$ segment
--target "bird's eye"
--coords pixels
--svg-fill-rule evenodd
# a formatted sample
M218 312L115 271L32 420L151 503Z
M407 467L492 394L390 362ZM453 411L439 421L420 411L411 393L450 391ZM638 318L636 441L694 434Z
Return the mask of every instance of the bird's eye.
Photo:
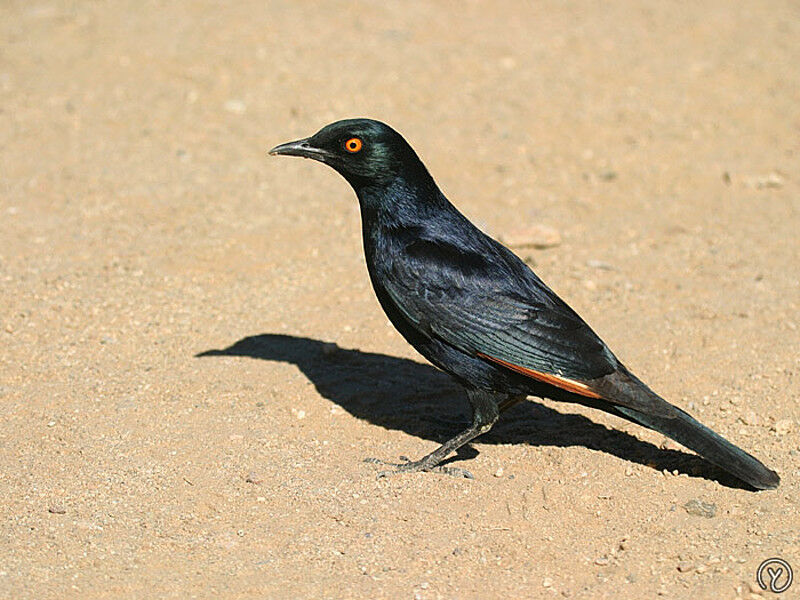
M357 137L354 137L349 139L345 142L344 146L347 152L352 153L356 153L360 151L363 147L363 143L361 139Z

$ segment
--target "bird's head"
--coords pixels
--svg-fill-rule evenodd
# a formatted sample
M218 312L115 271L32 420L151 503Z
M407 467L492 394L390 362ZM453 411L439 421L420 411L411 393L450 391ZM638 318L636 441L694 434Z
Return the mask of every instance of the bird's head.
M272 155L290 155L313 159L327 164L347 179L356 190L367 185L386 185L402 174L410 177L421 167L423 172L427 173L413 150L400 134L387 125L378 121L363 118L338 121L328 125L310 137L276 146L268 152Z

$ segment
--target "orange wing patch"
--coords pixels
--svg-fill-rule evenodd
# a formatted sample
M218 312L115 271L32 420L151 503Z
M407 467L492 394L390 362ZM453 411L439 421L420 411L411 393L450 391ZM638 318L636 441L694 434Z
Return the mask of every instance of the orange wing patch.
M555 375L540 372L527 368L478 352L480 357L501 365L514 371L530 377L537 380L586 397L599 399L602 397L593 391L584 383Z

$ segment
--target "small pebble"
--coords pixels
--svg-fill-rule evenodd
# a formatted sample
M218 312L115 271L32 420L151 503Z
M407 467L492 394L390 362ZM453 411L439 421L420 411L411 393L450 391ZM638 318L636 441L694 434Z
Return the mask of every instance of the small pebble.
M677 566L677 570L682 573L688 572L694 570L694 564L689 561L680 561Z
M603 270L607 270L611 271L615 269L612 265L604 261L591 259L586 262L588 267Z
M778 189L784 186L784 177L780 174L776 172L763 176L752 177L747 180L749 184L757 189Z
M504 473L504 471L503 467L499 467L494 474L495 477L502 477Z
M542 583L543 587L548 588L552 586L553 585L553 581L551 578L547 577L545 578L544 578Z
M53 504L55 505L51 505L48 509L48 512L52 514L64 514L66 513L66 509L63 505Z
M697 499L692 499L685 503L683 506L688 514L708 518L713 518L716 514L717 508L716 504L703 502Z
M243 101L236 99L232 99L225 102L224 106L225 110L231 113L238 114L243 114L247 109L246 105Z
M609 559L606 557L599 557L595 559L594 563L599 566L605 566L609 564Z
M257 485L263 483L263 479L256 471L252 471L247 474L245 481L248 483L255 484Z
M337 353L340 349L336 343L322 343L322 354L325 356L330 356Z

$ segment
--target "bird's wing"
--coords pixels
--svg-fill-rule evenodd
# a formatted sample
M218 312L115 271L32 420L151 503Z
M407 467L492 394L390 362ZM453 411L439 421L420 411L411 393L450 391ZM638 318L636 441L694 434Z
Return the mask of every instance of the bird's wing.
M419 235L404 245L404 252L385 262L382 281L387 293L399 311L423 333L441 340L462 351L532 378L589 398L598 398L651 415L674 418L674 408L628 372L587 324L551 290L517 257L506 248L482 234L480 238L454 243L444 239L428 239Z
M581 382L599 378L616 370L617 362L605 345L580 318L540 282L532 291L511 265L485 253L467 250L446 242L417 239L408 245L403 257L392 261L384 280L388 294L401 312L422 331L472 355L478 355L517 371L530 371L548 376Z
M600 398L650 414L673 416L672 407L629 374L607 347L583 320L548 288L511 252L499 245L472 250L441 240L432 241L418 238L407 245L402 256L388 262L382 280L387 292L397 309L423 333L441 340L462 351L532 378L589 398Z

